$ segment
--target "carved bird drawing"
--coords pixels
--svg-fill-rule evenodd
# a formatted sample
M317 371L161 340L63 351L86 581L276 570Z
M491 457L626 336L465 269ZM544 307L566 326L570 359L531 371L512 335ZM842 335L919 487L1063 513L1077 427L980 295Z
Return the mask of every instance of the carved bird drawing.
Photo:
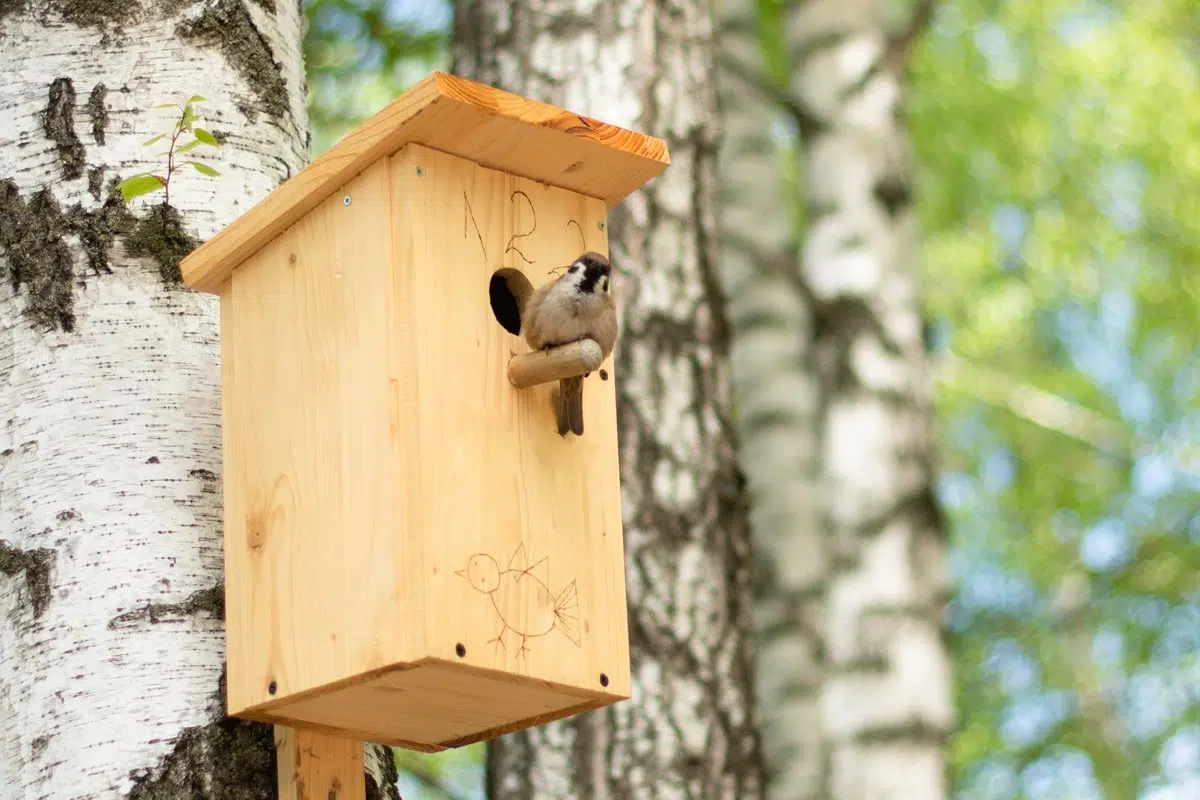
M574 579L555 596L548 588L548 566L546 557L529 567L523 543L512 555L507 568L503 570L491 555L480 553L471 556L465 569L454 572L464 579L478 592L489 596L501 623L501 630L489 643L495 642L506 649L504 634L510 631L521 639L518 656L528 652L527 639L543 636L557 629L575 645L580 647L580 632L577 587Z

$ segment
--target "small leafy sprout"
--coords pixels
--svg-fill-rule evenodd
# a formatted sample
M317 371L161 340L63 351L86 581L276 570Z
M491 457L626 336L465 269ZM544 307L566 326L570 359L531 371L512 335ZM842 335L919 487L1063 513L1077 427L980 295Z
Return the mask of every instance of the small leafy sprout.
M151 146L169 138L168 150L155 155L168 157L165 176L154 172L139 173L126 178L117 185L125 202L160 189L164 191L163 211L169 203L169 187L172 176L182 166L189 166L205 176L215 177L220 174L215 168L202 162L193 160L178 160L178 156L205 145L218 149L219 143L210 132L195 125L198 116L195 111L194 104L206 102L206 98L195 94L184 103L171 103L159 105L154 108L178 108L181 112L170 133L158 134L145 142L143 146ZM186 134L191 134L192 140L181 143Z

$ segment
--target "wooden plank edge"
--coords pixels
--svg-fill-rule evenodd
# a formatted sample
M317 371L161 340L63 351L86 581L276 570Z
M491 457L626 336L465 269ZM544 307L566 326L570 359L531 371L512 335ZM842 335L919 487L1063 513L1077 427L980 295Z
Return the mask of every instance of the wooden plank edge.
M403 135L408 123L438 102L464 103L494 115L517 117L504 111L506 105L537 108L546 117L570 115L590 125L601 125L620 130L645 143L642 147L617 149L656 164L651 179L671 165L666 143L655 137L599 121L539 101L441 72L433 72L401 94L242 214L186 256L180 264L184 284L197 291L217 294L234 269L379 159L393 155L410 142L439 150L434 144L412 140ZM472 101L462 87L470 85L503 101L482 105ZM633 192L633 188L620 195L599 198L609 209ZM323 174L328 165L345 161ZM522 120L534 126L535 121Z
M402 672L422 666L423 660L398 663L381 667L359 674L279 697L254 705L235 709L230 701L227 705L227 714L230 716L250 718L249 714L262 712L267 713L277 708L297 702L304 701L375 680L391 672Z
M422 753L435 753L458 748L504 735L602 708L629 699L615 695L604 699L585 700L558 710L530 717L473 734L437 743L426 743L377 735L366 731L289 719L280 715L263 712L236 715L238 718L277 726L309 731L335 737L401 748Z
M490 729L474 734L440 743L439 750L455 749L552 722L602 708L628 698L615 698L605 701L599 700L587 701L568 707Z
M456 101L496 115L508 117L527 124L574 136L581 136L611 149L659 164L664 168L671 163L666 143L659 138L544 102L444 72L432 72L431 77L435 79L443 95ZM599 130L625 135L631 143L613 144L593 135ZM601 198L611 203L610 198Z

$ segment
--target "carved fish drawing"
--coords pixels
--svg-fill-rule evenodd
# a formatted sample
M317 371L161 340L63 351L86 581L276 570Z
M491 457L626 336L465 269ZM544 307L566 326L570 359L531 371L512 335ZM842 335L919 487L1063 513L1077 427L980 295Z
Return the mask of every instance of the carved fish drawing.
M503 635L510 631L521 639L518 656L528 652L527 639L543 636L557 629L575 645L580 647L580 632L577 588L574 579L555 596L548 587L548 566L546 557L528 567L523 543L515 551L509 562L508 568L503 570L491 555L480 553L471 556L465 569L454 572L464 579L478 592L489 596L501 623L501 630L489 643L495 642L507 650Z

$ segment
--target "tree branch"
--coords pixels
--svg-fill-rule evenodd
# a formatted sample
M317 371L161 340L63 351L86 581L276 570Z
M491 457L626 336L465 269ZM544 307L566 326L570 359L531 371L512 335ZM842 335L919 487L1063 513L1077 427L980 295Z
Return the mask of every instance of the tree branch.
M929 25L937 5L937 0L920 0L914 10L913 16L909 26L904 32L890 40L884 61L893 72L900 72L906 67L911 49L918 38Z
M987 403L999 407L1028 422L1076 440L1099 451L1124 459L1132 459L1137 442L1135 434L1118 421L1071 402L1060 396L1031 385L1014 381L1011 377L949 357L940 358L933 372L938 383L951 385Z
M770 79L759 71L727 53L720 53L719 58L719 66L747 84L778 106L794 119L803 139L808 139L824 128L822 121L787 92L775 86Z

